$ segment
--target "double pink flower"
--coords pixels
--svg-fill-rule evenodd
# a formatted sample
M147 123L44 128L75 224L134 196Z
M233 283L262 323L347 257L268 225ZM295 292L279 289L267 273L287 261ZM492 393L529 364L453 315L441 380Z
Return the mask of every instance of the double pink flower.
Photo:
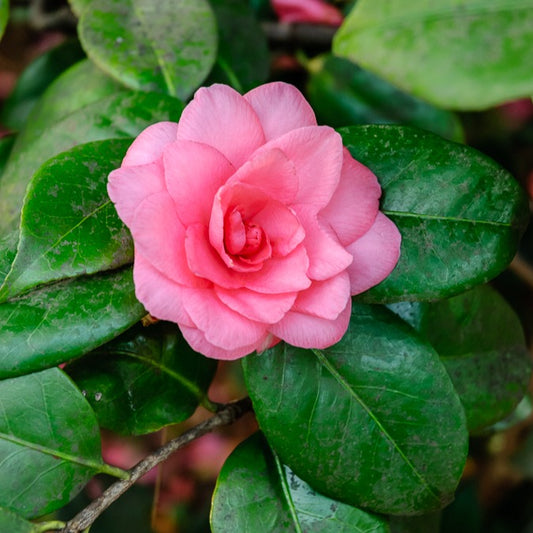
M351 297L382 281L393 269L399 257L400 235L394 224L377 210L381 189L373 172L353 159L342 143L341 136L329 127L318 126L312 109L297 89L284 83L272 83L258 87L243 96L223 84L200 89L184 110L179 123L161 122L146 129L131 145L120 168L110 173L108 190L122 220L130 228L135 244L134 278L137 297L154 317L176 322L191 347L207 356L222 359L236 359L256 350L261 351L282 340L303 348L324 348L337 342L346 333L351 309Z

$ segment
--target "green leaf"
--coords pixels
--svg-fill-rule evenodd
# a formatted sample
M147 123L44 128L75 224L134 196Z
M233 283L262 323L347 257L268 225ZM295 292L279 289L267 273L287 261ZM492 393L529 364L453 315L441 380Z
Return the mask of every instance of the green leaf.
M261 355L249 355L243 361L246 383L260 427L281 460L316 490L327 496L380 513L410 515L439 509L451 501L466 459L467 435L464 412L445 369L434 350L405 323L388 310L379 306L354 305L348 331L339 343L325 350L304 350L281 343Z
M40 136L26 143L23 137L17 141L0 184L0 231L11 229L18 221L20 210L27 186L32 176L46 160L79 144L112 138L129 138L137 136L144 128L158 121L165 120L178 120L184 104L171 97L156 93L130 92L114 94L78 109L50 127Z
M12 533L37 533L36 525L26 520L21 516L9 509L0 506L0 531Z
M69 501L93 475L106 470L101 458L99 432L94 413L79 391L61 370L55 368L25 376L0 381L0 403L2 415L0 419L0 504L26 517L40 516L60 507Z
M35 175L28 189L21 217L20 236L17 253L8 275L0 289L0 301L21 293L37 285L84 274L91 274L120 267L133 261L133 246L129 232L119 219L114 206L107 195L107 177L110 171L120 166L123 157L132 139L102 141L80 145L49 160Z
M159 0L156 5L152 0L93 0L81 12L79 24L79 34L82 44L88 55L97 65L130 88L147 91L159 91L185 99L201 84L213 66L216 57L217 33L215 18L207 0Z
M82 12L92 1L93 0L68 0L71 8L74 14L79 18Z
M214 493L211 514L211 526L213 533L229 533L251 531L279 532L364 533L388 533L389 529L386 520L317 493L288 468L282 464L276 454L269 447L261 433L257 433L238 446L226 461L219 475Z
M16 139L16 135L6 135L0 139L0 184L1 182L1 177L14 144Z
M435 107L398 89L366 70L345 59L326 54L309 61L307 66L310 72L307 88L308 99L316 112L319 122L335 127L340 127L361 124L404 124L422 128L452 140L463 141L463 130L460 122L455 114Z
M4 103L0 119L4 125L13 130L19 130L23 128L27 120L31 110L36 104L40 97L53 80L67 68L85 56L77 40L68 40L38 57L25 69L19 78L13 91L9 97Z
M470 432L477 432L509 415L526 394L531 375L531 362L520 320L506 301L493 289L488 286L479 286L473 290L449 299L431 303L401 303L391 305L391 309L404 319L429 341L441 357L464 407Z
M47 89L32 111L25 128L20 134L19 150L28 145L33 140L43 135L46 130L62 119L78 110L106 97L110 97L121 93L125 96L131 93L124 87L105 74L102 70L98 69L90 60L86 59L75 64L60 75Z
M139 320L146 313L135 297L131 268L105 274L71 279L47 286L0 304L0 329L2 336L0 347L0 379L32 372L53 366L79 356L114 338Z
M0 0L0 38L1 38L4 32L5 28L6 27L9 15L9 0Z
M154 432L167 425L183 421L192 415L199 403L212 410L217 410L207 399L207 390L216 372L217 362L193 351L185 341L176 325L166 322L160 322L150 327L138 326L67 367L67 372L83 391L98 416L100 425L119 433L136 435Z
M210 2L215 14L219 31L218 52L215 66L208 79L207 85L213 82L219 82L232 85L235 89L241 92L248 91L267 80L269 72L269 53L265 35L255 17L247 0L211 0Z
M456 294L493 278L507 266L515 255L519 241L529 219L529 210L526 196L512 176L493 161L474 149L447 141L428 133L406 127L384 126L358 126L340 129L345 144L355 159L367 166L376 174L383 189L382 210L398 227L403 237L399 263L389 277L365 294L366 301L382 302L389 301L438 299Z
M415 0L408 2L377 2L373 0L359 0L334 38L333 51L336 55L353 60L404 90L442 107L460 109L483 109L505 101L528 96L533 93L533 55L530 50L533 39L533 6L530 0L442 0L438 2Z

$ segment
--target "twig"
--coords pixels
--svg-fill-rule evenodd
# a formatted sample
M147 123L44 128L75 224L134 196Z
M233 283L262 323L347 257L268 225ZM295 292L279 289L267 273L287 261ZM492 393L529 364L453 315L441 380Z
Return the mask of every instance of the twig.
M269 41L275 44L285 45L290 44L301 46L310 46L322 48L330 48L333 37L338 28L326 25L316 24L307 24L303 23L295 24L268 22L263 22L261 26Z
M512 272L516 275L531 289L533 289L533 270L529 263L527 262L518 255L516 255L509 267Z
M194 440L210 432L216 428L231 424L248 412L252 410L251 400L247 397L236 402L224 405L216 415L192 428L146 457L131 469L129 470L130 476L128 480L120 480L114 483L100 496L79 513L62 528L60 533L79 533L89 528L102 512L106 509L126 491L141 477L154 467L164 461L174 452Z

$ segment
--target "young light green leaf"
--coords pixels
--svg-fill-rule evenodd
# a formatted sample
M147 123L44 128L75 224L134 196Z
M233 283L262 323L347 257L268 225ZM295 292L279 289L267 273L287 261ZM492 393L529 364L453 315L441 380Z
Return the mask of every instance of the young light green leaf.
M361 68L348 60L326 54L313 59L306 64L310 73L307 89L308 98L316 113L319 122L335 127L340 127L361 124L404 124L422 128L454 141L462 141L464 136L461 124L457 116L451 112L435 107L398 89L370 72Z
M9 15L9 0L0 0L0 38L1 38L4 32L5 28L6 27Z
M219 475L213 497L211 516L211 528L214 533L229 533L251 531L258 531L286 533L389 533L389 528L386 520L317 493L306 483L300 479L286 466L282 464L276 454L271 450L262 434L257 433L238 446L226 461ZM245 490L238 489L245 486Z
M101 458L99 433L95 415L79 391L61 370L55 368L29 375L0 381L0 501L0 505L29 518L48 513L67 503L92 476L106 469Z
M135 297L131 269L124 269L104 274L71 279L47 286L0 304L0 328L2 335L0 346L0 379L28 373L54 366L79 356L114 338L139 320L146 313Z
M118 217L116 211L107 194L106 186L108 173L119 166L132 139L102 141L80 145L49 160L35 175L28 189L21 217L20 236L16 257L0 290L0 302L19 294L37 285L71 277L117 268L133 261L133 247L129 233Z
M18 224L19 215L26 189L33 175L46 160L78 144L113 138L129 138L137 136L147 126L162 120L178 120L184 105L178 100L159 93L130 92L114 94L78 109L50 127L38 137L26 142L23 137L16 142L4 174L0 183L0 231L11 229Z
M531 362L520 320L506 301L493 289L488 286L480 286L468 292L449 299L431 303L407 302L390 305L391 309L409 323L435 348L447 370L464 407L470 432L476 432L500 420L511 412L525 395L531 376Z
M508 265L516 253L519 241L529 219L529 210L526 196L512 176L493 161L474 149L453 143L426 132L399 126L376 125L350 127L339 130L347 147L355 159L367 166L376 174L383 190L381 209L398 227L403 237L399 263L388 278L365 294L366 301L377 302L411 300L431 300L454 295L493 278Z
M266 37L254 15L249 4L246 0L211 0L210 2L215 14L219 31L218 52L216 63L206 83L219 82L231 85L240 92L247 91L266 81L269 73L269 55Z
M39 526L28 521L18 514L11 510L4 507L0 507L0 531L12 533L37 533L42 532L42 529L38 529Z
M58 46L37 57L23 72L19 78L15 87L9 97L4 103L0 117L0 122L12 130L21 130L25 125L31 111L45 90L55 78L66 69L85 56L77 40L67 40Z
M121 336L68 366L66 370L84 393L95 411L101 426L122 434L138 435L156 431L167 425L180 422L189 418L200 404L212 410L216 410L207 397L207 391L217 367L216 360L206 358L193 351L183 338L177 326L167 322L160 322L149 327L140 326L132 328Z
M533 55L531 45L533 41L533 6L530 0L441 0L435 3L424 0L413 0L409 2L377 2L373 0L359 0L334 38L333 51L336 55L353 60L404 90L442 107L467 110L482 109L510 100L531 95L533 91Z
M296 474L321 493L349 504L381 513L411 515L439 509L451 501L465 462L468 442L464 412L449 377L436 352L405 323L388 310L379 306L354 305L348 331L340 342L326 350L302 350L282 343L260 355L250 355L243 360L246 383L259 424L273 449Z
M214 64L217 45L217 31L215 18L207 0L158 0L157 4L151 0L93 0L81 11L79 25L80 40L89 57L102 69L132 89L148 91L160 91L185 100L202 83Z

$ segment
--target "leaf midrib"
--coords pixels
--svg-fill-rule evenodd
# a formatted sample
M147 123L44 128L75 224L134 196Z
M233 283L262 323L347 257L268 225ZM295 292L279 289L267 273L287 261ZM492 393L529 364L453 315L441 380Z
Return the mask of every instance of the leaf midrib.
M516 227L514 223L506 222L494 221L477 219L460 217L430 214L382 209L383 213L388 216L392 216L398 218L415 218L433 220L457 223L463 223L471 225L480 225L510 228Z
M439 504L441 500L439 496L415 467L385 428L381 422L361 398L350 386L346 381L336 370L328 359L320 350L312 349L312 351L319 361L329 372L344 390L366 411L368 415L374 422L384 437L389 441L408 467L409 467L415 476L420 481L427 491Z
M3 432L0 432L0 439L22 447L27 448L52 457L61 459L65 461L95 470L98 473L105 470L106 465L103 463L81 458L64 452L60 450L57 450L31 442Z

